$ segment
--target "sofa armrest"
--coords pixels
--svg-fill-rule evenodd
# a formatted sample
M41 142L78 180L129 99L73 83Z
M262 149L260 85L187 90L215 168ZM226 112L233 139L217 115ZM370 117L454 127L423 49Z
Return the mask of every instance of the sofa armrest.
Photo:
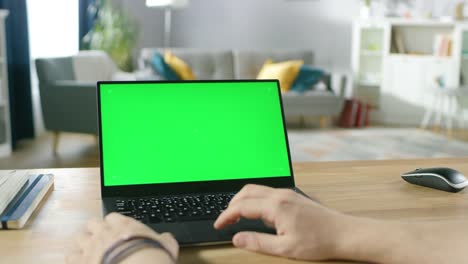
M344 98L346 95L348 83L348 79L346 75L344 74L340 76L340 80L339 95Z
M69 81L56 81L54 82L40 83L41 102L45 126L48 130L73 132L97 134L97 98L96 83Z
M328 73L325 73L322 78L320 82L324 85L325 85L326 90L327 90L333 93L337 93L336 92L333 88L334 88L332 84L332 74Z
M346 96L348 83L348 78L346 74L338 73L327 73L324 79L324 81L328 88L329 86L329 90L333 92L340 97L344 98Z

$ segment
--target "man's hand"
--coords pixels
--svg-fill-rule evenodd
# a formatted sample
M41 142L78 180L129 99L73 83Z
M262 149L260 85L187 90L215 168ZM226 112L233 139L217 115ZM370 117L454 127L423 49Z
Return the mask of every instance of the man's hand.
M77 238L77 245L73 253L67 257L67 263L74 264L83 263L96 264L101 263L101 259L104 253L109 247L122 238L140 235L157 240L173 254L177 258L179 247L175 239L168 233L158 234L145 225L131 218L115 213L111 213L102 220L96 219L89 221L85 229ZM122 263L173 263L168 255L160 249L152 248L146 248L138 251L126 258Z
M303 260L323 260L337 257L336 247L342 230L347 227L345 220L347 216L327 208L290 190L284 189L275 189L267 187L254 185L246 185L231 201L228 207L219 217L214 225L216 229L221 229L238 221L241 217L251 219L262 219L267 225L276 229L276 235L253 232L239 232L233 238L233 244L238 247L253 251Z

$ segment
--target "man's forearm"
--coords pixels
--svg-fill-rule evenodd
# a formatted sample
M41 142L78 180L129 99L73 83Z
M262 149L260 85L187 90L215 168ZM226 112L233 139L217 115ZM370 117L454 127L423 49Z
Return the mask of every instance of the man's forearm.
M341 229L339 233L336 251L337 258L378 263L468 263L468 255L466 251L468 248L468 237L463 234L468 234L467 225L460 222L447 223L427 222L413 222L409 223L368 219L349 216L345 216L343 220Z

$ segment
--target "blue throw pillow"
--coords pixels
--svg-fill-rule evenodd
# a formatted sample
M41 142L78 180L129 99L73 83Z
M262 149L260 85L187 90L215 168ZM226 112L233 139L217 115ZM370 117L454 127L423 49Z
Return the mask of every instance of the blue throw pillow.
M315 85L323 78L325 73L321 70L305 65L303 65L300 69L298 76L297 76L295 81L292 86L291 90L297 92L302 93L310 89Z
M163 77L164 79L172 81L181 80L178 76L174 71L165 61L163 57L159 52L155 52L153 56L153 63L152 61L153 66L157 73Z

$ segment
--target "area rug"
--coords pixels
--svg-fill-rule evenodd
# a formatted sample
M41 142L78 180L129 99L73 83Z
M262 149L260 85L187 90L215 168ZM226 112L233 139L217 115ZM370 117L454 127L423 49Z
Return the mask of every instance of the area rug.
M357 160L411 159L416 158L457 157L468 156L468 142L451 139L441 135L419 129L403 128L368 128L364 129L340 130L321 131L313 130L288 130L290 149L293 162L318 161Z

